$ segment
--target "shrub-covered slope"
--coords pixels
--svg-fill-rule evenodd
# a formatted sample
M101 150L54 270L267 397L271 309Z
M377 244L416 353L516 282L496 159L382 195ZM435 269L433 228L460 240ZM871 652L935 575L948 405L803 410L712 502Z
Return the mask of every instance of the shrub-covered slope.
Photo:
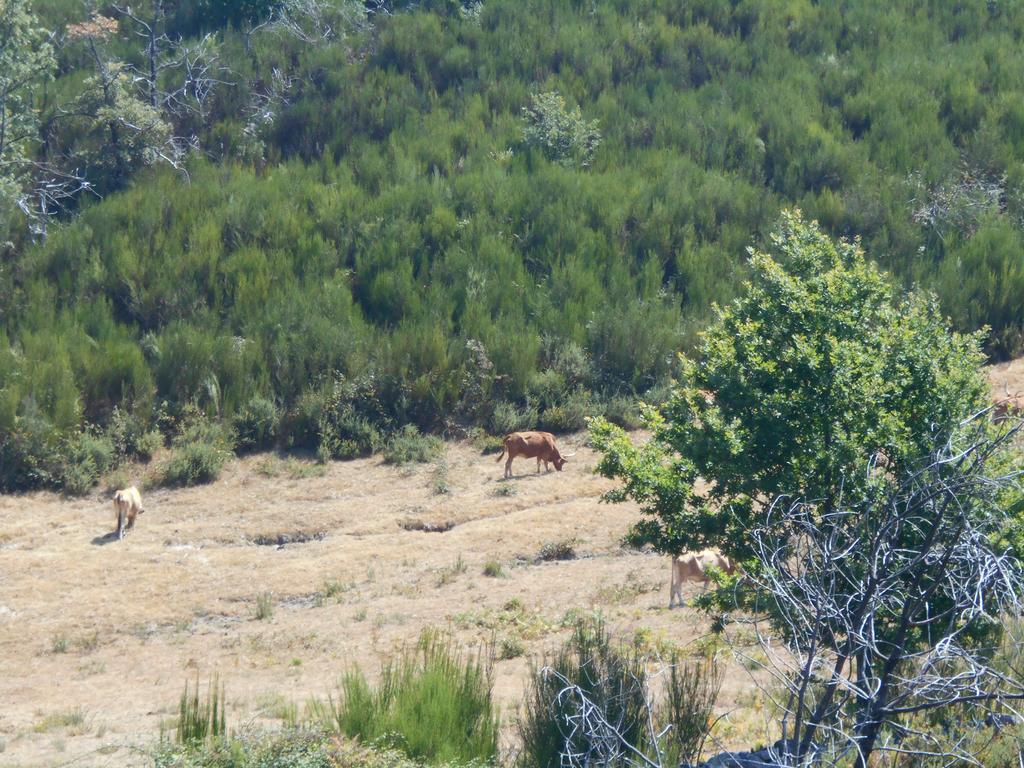
M297 445L370 445L370 436L411 421L426 429L478 422L499 431L529 424L568 429L615 397L645 392L671 375L675 352L690 345L714 303L729 299L746 274L745 247L766 233L783 207L797 205L835 234L862 237L867 253L903 281L934 289L959 328L992 325L989 352L1003 358L1024 349L1024 257L1021 249L1024 171L1024 4L1017 2L729 2L498 0L467 4L436 0L369 14L328 42L310 43L271 26L253 31L261 15L220 18L183 2L167 24L184 35L199 35L212 21L224 75L202 114L184 125L198 146L184 173L142 165L124 178L106 175L103 200L83 199L72 221L50 228L46 243L8 248L0 274L0 488L51 481L82 424L107 424L116 405L144 434L153 424L168 430L187 404L227 421L270 407L270 438ZM89 62L83 51L66 46L52 94L74 93ZM39 11L53 27L78 19L80 9L51 1ZM110 48L143 63L124 19ZM76 136L54 129L53 144L73 148ZM46 473L13 471L50 462Z

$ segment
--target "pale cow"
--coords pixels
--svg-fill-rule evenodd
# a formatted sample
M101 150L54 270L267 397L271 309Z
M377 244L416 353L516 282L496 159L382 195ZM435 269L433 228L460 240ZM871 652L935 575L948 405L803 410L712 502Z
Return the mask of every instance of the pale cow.
M734 573L737 565L727 557L713 550L703 550L695 553L686 553L673 557L671 562L672 572L669 608L683 604L681 591L683 582L687 580L702 581L705 589L708 585L710 578L708 568L715 568L730 574Z
M135 485L127 488L115 491L113 499L117 520L116 535L119 540L123 539L126 530L130 530L134 527L136 516L144 511L140 494Z

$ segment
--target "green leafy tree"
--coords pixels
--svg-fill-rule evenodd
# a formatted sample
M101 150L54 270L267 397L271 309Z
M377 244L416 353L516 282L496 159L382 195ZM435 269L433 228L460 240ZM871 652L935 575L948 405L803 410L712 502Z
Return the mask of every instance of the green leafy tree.
M68 38L72 41L82 41L94 67L94 73L85 80L78 96L71 106L71 112L79 118L72 122L72 129L77 135L73 154L97 175L100 187L118 188L124 184L134 170L163 160L177 167L179 150L173 141L170 127L157 108L141 98L134 87L129 69L125 63L109 56L105 44L117 33L117 20L94 13L89 21L68 26Z
M53 52L45 29L41 27L27 0L3 0L0 4L0 239L6 234L25 180L26 165L31 155L31 145L38 135L38 115L34 100L34 88L52 74L55 64Z
M748 533L766 503L783 493L814 502L825 514L872 479L863 469L869 457L879 452L895 473L950 436L961 419L985 403L986 383L980 370L982 333L960 334L949 331L932 298L912 293L897 298L883 273L867 260L858 242L834 241L797 211L785 214L772 240L772 253L751 250L752 278L739 299L723 309L703 336L696 360L683 359L681 380L666 404L645 411L652 440L637 448L620 429L599 418L591 424L591 438L603 455L598 472L624 483L606 495L607 501L637 500L645 516L628 535L633 544L652 543L660 552L673 553L713 545L736 557L750 556Z
M524 139L527 145L539 147L548 159L566 165L589 166L601 139L597 121L584 121L578 106L567 110L564 98L556 92L534 94L530 106L523 108L524 125Z

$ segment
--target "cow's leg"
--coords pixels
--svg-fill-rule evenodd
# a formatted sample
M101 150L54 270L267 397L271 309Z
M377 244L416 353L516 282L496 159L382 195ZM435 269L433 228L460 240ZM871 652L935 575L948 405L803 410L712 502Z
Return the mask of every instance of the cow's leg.
M505 469L504 476L507 480L512 477L511 465L513 456L510 454L507 459L505 465Z
M117 536L118 540L122 540L124 536L125 516L125 511L121 505L117 505Z
M537 469L536 471L538 475L540 472L541 461L542 461L540 457L537 457Z
M128 512L127 525L127 530L132 530L134 526L136 518L137 512L136 508L132 507Z

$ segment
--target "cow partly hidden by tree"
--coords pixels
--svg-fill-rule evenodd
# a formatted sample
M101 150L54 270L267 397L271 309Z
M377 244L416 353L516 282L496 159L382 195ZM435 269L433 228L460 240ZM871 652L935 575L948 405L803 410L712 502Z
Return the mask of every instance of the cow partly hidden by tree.
M521 456L528 458L537 458L537 473L541 472L540 467L542 460L546 471L550 471L548 464L553 463L557 471L561 471L568 458L576 454L569 454L562 456L555 444L554 435L548 432L530 431L509 433L504 439L502 453L497 457L498 462L507 454L504 477L508 478L512 477L511 465L514 458Z

